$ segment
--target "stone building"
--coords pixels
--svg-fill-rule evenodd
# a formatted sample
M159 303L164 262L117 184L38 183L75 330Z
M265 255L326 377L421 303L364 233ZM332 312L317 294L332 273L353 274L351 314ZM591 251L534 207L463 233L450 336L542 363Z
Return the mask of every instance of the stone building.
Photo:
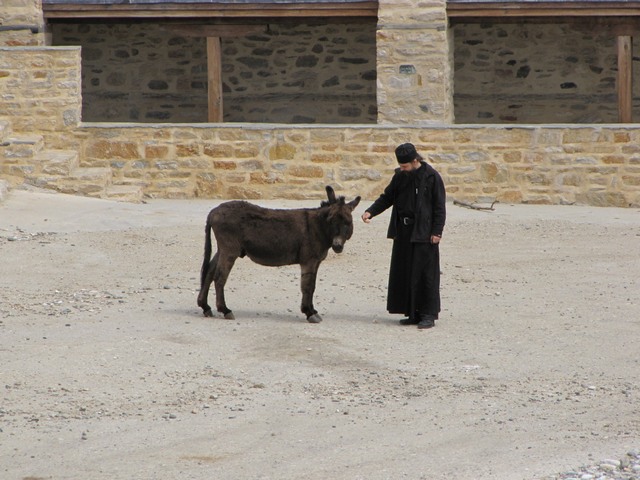
M398 142L411 141L443 173L449 195L460 200L640 206L640 133L633 121L640 113L633 46L640 13L640 2L511 1L439 0L343 1L321 0L128 0L6 0L0 16L0 133L0 172L10 185L26 182L67 192L136 200L143 196L239 198L319 198L329 182L339 190L373 197L386 182L395 162L391 153Z

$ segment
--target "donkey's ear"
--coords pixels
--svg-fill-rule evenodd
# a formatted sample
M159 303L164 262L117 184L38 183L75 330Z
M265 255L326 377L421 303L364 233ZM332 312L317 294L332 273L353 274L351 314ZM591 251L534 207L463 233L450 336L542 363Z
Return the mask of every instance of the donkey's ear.
M356 198L347 204L347 206L349 206L352 211L356 208L359 203L362 197L358 196Z
M336 202L336 198L334 190L330 185L327 185L325 189L328 197L329 203L332 204Z

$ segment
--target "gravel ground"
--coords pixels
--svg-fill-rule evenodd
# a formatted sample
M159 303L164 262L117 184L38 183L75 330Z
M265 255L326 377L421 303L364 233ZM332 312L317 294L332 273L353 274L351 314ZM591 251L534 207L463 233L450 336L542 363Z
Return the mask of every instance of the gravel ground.
M205 318L196 306L206 213L218 202L161 200L135 205L38 192L12 191L0 206L0 479L277 479L456 479L460 480L627 479L640 477L637 451L640 446L640 302L640 211L632 209L497 204L491 213L448 205L449 218L441 249L443 311L435 328L425 331L397 325L398 318L384 312L390 243L385 237L386 215L367 225L359 222L342 255L330 254L320 268L315 303L325 321L311 326L299 311L299 267L266 268L239 259L230 276L226 298L237 319ZM260 202L273 207L317 206L318 202L273 202ZM354 214L358 217L369 202L363 201Z
M636 480L640 478L640 450L631 450L619 459L605 459L597 463L560 474L552 475L546 478L549 480Z

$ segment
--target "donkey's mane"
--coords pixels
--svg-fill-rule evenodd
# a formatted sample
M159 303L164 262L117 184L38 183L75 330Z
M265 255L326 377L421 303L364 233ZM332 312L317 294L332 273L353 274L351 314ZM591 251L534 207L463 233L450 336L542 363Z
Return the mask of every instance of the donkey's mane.
M337 203L343 205L345 204L345 197L343 196L339 196L336 201L337 202L330 202L327 200L323 200L321 203L320 208L325 207L327 207L333 204L333 203Z

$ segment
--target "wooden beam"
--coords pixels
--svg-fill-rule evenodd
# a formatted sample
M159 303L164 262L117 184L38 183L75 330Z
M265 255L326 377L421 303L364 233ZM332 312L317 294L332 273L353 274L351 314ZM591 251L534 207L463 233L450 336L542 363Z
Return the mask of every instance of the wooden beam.
M237 25L233 24L221 25L199 25L181 24L179 25L163 25L164 28L179 36L190 37L238 37L245 36L252 33L264 33L267 29L266 25Z
M447 5L447 17L527 17L544 16L548 17L569 16L584 16L589 17L612 16L622 17L629 16L634 17L640 15L637 2L588 1L577 2L541 1L517 2L511 1L499 2L485 1L448 0Z
M220 37L207 37L207 60L208 70L207 74L208 82L208 122L219 123L223 122L223 98L222 83L221 52Z
M618 113L620 123L632 123L632 88L633 80L632 76L633 68L632 62L633 60L632 37L628 36L618 36L617 41L618 67L618 76L617 80L618 94Z
M42 3L44 19L99 18L140 18L156 19L183 18L262 18L266 17L281 18L328 17L370 17L377 18L378 8L378 1L346 2L338 2L300 3L196 3L189 4L181 3L167 3L155 4L149 3L95 4L54 4Z

